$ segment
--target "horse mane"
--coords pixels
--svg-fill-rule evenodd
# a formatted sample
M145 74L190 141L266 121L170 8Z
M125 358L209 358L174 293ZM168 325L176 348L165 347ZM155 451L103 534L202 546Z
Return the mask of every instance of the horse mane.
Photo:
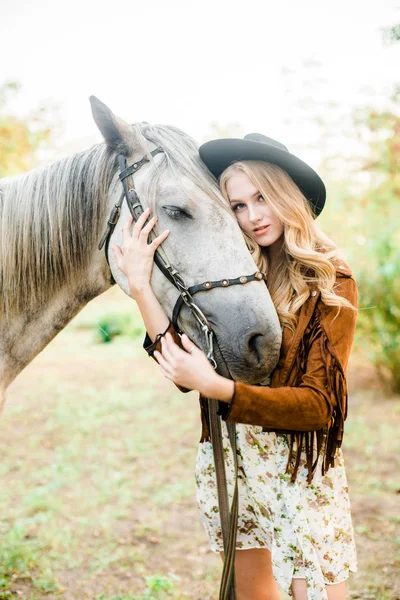
M1 313L9 317L41 303L50 295L57 293L63 285L84 271L92 258L92 251L99 237L99 228L104 224L108 190L117 169L116 156L111 156L103 144L60 160L45 168L35 169L4 184L0 201L0 275Z
M117 154L111 150L103 143L84 151L59 160L47 167L33 170L16 178L0 180L0 316L9 317L40 305L67 284L73 284L85 273L91 261L106 221L110 186L118 168ZM168 167L178 176L186 175L199 187L221 204L223 198L218 193L214 180L199 158L196 144L189 136L175 127L150 125L146 123L138 123L131 126L143 154L149 154L149 141L164 149L164 157L160 169L153 169L146 186L153 196L161 172Z

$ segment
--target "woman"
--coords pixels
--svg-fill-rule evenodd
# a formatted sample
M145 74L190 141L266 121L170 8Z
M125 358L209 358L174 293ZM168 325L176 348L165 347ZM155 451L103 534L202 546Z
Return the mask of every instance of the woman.
M280 359L269 386L253 386L225 379L212 369L205 355L184 335L179 338L151 290L150 280L154 250L169 234L165 231L147 247L147 237L156 222L153 217L146 226L147 210L129 234L129 222L124 229L124 250L114 247L120 268L126 273L152 342L147 349L156 358L164 375L182 388L199 390L201 397L219 399L222 418L236 423L239 469L239 516L235 570L238 600L279 600L278 584L297 600L345 600L345 579L357 569L349 497L342 453L340 449L347 409L346 370L355 328L357 296L356 285L349 268L334 245L316 226L314 220L325 204L325 187L318 175L280 143L259 134L251 134L240 140L226 139L209 142L200 147L200 157L219 180L222 193L231 206L259 269L266 274L268 287L280 320L283 338ZM212 549L223 554L213 459L206 404L201 401L203 427L196 467L197 500ZM226 429L223 423L228 488L232 491L234 467Z

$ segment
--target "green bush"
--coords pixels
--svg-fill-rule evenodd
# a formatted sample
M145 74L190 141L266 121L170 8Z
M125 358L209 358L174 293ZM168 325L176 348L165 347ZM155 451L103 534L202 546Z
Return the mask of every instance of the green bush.
M101 317L95 324L95 334L96 340L100 343L110 343L116 336L127 336L133 339L143 339L145 334L145 329L143 324L137 316L133 314L109 314Z
M375 239L371 239L365 244L363 259L357 269L357 277L360 299L360 308L358 320L359 331L368 344L369 354L377 369L380 377L386 388L396 393L400 393L400 247L398 225L398 220L396 224L392 222L385 227L378 226Z
M354 116L360 139L369 139L369 154L362 159L361 173L356 173L353 181L344 182L335 198L335 203L329 216L331 220L327 229L340 235L333 235L348 257L359 287L359 311L357 331L357 340L361 341L377 369L377 373L387 390L400 393L400 85L392 93L389 108L381 111L368 107L357 110Z

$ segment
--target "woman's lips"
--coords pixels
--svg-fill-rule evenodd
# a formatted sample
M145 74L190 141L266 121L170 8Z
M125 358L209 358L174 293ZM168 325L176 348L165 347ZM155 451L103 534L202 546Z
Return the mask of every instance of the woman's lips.
M268 229L270 226L271 225L266 225L265 227L254 230L253 229L253 234L257 236L264 234Z

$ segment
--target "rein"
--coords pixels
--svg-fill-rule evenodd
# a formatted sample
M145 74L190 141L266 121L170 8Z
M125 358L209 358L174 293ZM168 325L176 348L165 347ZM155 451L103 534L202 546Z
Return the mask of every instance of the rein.
M218 497L223 542L225 554L219 596L219 600L236 600L235 581L235 558L238 512L238 467L236 445L236 429L235 424L226 422L227 431L232 449L235 473L235 484L232 503L230 511L227 489L223 446L222 441L221 419L218 412L218 400L208 399L210 419L210 429L216 473ZM154 262L164 275L174 286L178 290L179 295L174 307L171 322L175 329L180 332L178 321L181 308L186 305L189 309L202 330L205 340L207 351L207 357L214 369L218 368L214 356L213 339L215 335L207 318L195 302L193 296L199 292L211 290L218 287L225 288L234 285L244 285L253 281L262 281L266 278L259 270L252 274L231 279L224 279L216 281L208 281L188 287L182 277L169 261L164 250L159 246L154 255ZM129 166L124 156L118 156L120 171L119 178L124 189L118 201L112 209L107 224L106 229L99 243L99 251L105 246L106 259L109 265L108 255L110 239L120 216L124 198L135 223L144 210L134 186L133 175L145 164L151 160L146 156ZM149 153L153 157L164 151L159 147ZM149 237L154 239L155 234L150 232Z

